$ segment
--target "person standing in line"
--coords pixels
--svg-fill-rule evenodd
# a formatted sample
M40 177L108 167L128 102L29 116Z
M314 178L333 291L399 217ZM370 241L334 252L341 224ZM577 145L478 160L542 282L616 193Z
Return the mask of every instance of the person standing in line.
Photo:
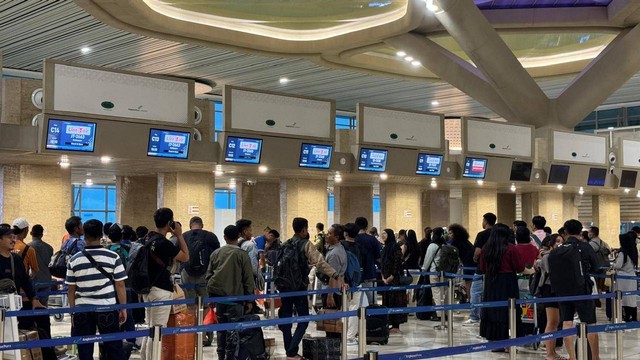
M149 231L147 227L143 226L138 226L135 230L136 236L138 241L144 240L146 237Z
M611 253L611 249L607 243L602 240L599 236L599 227L593 226L589 228L588 235L589 243L595 251L598 262L599 268L594 270L594 274L603 274L607 271L603 268L609 268L610 266L609 256ZM604 285L605 278L596 278L596 284L598 291L602 293L607 291L607 289ZM599 299L595 302L597 307L601 306Z
M347 254L345 249L334 232L341 227L334 225L329 228L324 240L328 246L326 256L326 261L331 267L337 271L339 278L335 279L318 270L317 274L322 283L322 289L339 289L343 283L344 275L347 270ZM327 309L341 309L342 299L341 291L336 293L322 294L323 307ZM335 333L327 332L327 337L340 338L340 333ZM348 339L348 343L358 344L355 338ZM349 319L349 323L353 320ZM353 321L357 321L357 318Z
M27 245L35 250L37 258L38 266L39 270L34 279L33 279L35 283L46 283L52 281L48 266L54 253L52 246L42 240L44 233L44 229L42 225L36 223L31 230L32 241ZM36 292L45 292L50 291L51 286L35 285ZM49 296L41 296L40 301L42 305L47 306Z
M85 240L82 238L83 234L83 226L82 219L77 216L73 216L66 220L65 224L65 228L69 236L67 240L63 243L62 248L70 255L74 255L78 252L83 251L85 244Z
M29 246L24 241L29 233L29 224L25 218L18 218L13 221L13 226L16 230L16 244L14 250L14 252L21 256L28 274L31 279L34 279L39 271L39 267L37 257L36 250Z
M385 286L398 286L403 270L402 252L396 240L393 230L389 229L385 229L381 235L385 245L382 254L382 279ZM389 308L407 307L407 295L405 290L398 290L396 291L386 291L382 293L382 301L383 305ZM407 322L408 314L390 314L389 319L391 325L390 334L401 334L400 325Z
M474 255L473 259L476 265L479 263L480 253L490 237L492 227L496 224L497 218L495 214L491 213L487 213L483 215L482 226L484 230L477 234L474 244ZM483 298L484 285L484 281L481 277L472 282L471 289L470 300L471 304L476 304L482 302ZM462 323L462 326L478 326L480 322L480 308L472 308L469 318ZM479 269L476 269L475 275L480 275Z
M381 246L378 240L367 233L368 225L368 220L363 217L359 217L354 221L359 230L358 234L355 238L356 243L358 243L362 252L362 260L360 264L362 268L362 282L363 286L376 286L377 279L376 272L376 264L380 264L381 252ZM376 301L373 290L365 293L369 304L375 304Z
M354 223L348 223L343 226L333 226L342 230L343 237L340 241L347 253L347 258L350 253L356 257L362 270L363 258L366 253L363 249L362 245L356 241L360 228ZM367 307L369 304L368 299L364 293L360 291L355 291L350 294L348 308L350 311L357 310L360 306ZM358 324L356 320L350 318L348 325L348 331L347 335L348 341L348 345L357 345L356 337L358 336ZM360 287L362 284L362 271L360 284L346 284L352 287Z
M145 247L150 246L149 274L156 277L152 280L150 292L142 296L145 302L165 301L173 299L174 286L171 280L171 274L168 269L174 261L185 263L189 260L189 251L182 234L182 229L180 223L174 221L174 215L172 210L168 208L160 208L155 211L153 216L156 230L148 233ZM171 306L155 306L146 309L146 319L150 327L157 326L167 327ZM142 360L151 359L151 342L149 338L144 338L140 356ZM169 232L177 238L177 247L166 237Z
M431 227L426 226L423 231L424 235L423 239L418 243L418 244L420 251L419 265L424 263L424 259L426 255L427 249L431 242L432 231Z
M535 248L540 248L542 241L550 234L545 231L546 219L542 216L538 215L533 217L531 222L532 224L531 243L537 247Z
M635 232L628 232L619 235L620 245L620 249L616 254L612 268L618 271L618 275L635 277L635 270L638 264L638 252L635 245ZM622 298L623 314L623 321L628 322L637 321L637 295L627 295ZM618 279L618 290L623 291L635 291L638 289L637 280L633 279Z
M124 281L127 277L124 267L119 255L112 251L102 248L101 243L103 224L98 220L88 220L83 226L86 244L85 248L73 256L69 262L65 281L68 287L69 308L88 306L126 304L126 293ZM121 332L120 328L126 321L128 312L124 309L119 310L78 312L72 315L72 336L79 336L96 335L96 330L101 334L107 334ZM123 344L121 340L103 342L103 350L108 360L124 360ZM94 344L78 344L78 360L93 360Z
M238 240L240 233L237 227L229 224L224 230L224 238L226 245L215 250L211 256L206 274L207 291L210 297L221 297L251 295L254 293L254 283L252 265L247 252L242 250L238 245ZM235 360L239 344L239 332L235 330L217 331L217 354L219 360ZM245 313L245 305L251 310L252 302L219 302L215 304L219 323L241 322Z
M539 289L534 290L534 296L537 291L539 293L538 297L545 298L552 298L557 297L551 286L549 270L549 253L563 243L564 239L558 234L553 234L543 240L542 246L540 250L541 259L537 261L537 267L541 270L540 279L538 285ZM546 319L545 333L551 333L557 331L560 320L559 306L558 302L548 302L544 304ZM556 339L552 339L545 342L546 360L568 360L556 353L556 348L562 344L558 344Z
M451 245L458 249L458 252L461 264L465 267L476 267L473 259L474 255L474 247L469 240L470 235L466 229L461 224L451 224L448 228L449 239L451 239ZM466 301L469 302L471 290L472 281L468 279L464 279L465 287L467 296ZM464 270L463 275L473 275L476 270Z
M440 260L440 253L441 247L445 244L444 229L440 227L438 227L433 230L432 241L428 248L422 268L426 272L437 272L437 267ZM432 288L433 300L436 306L443 304L444 293L443 288L439 287ZM430 284L435 284L440 282L440 275L429 275ZM434 321L441 321L441 317L435 315L429 320Z

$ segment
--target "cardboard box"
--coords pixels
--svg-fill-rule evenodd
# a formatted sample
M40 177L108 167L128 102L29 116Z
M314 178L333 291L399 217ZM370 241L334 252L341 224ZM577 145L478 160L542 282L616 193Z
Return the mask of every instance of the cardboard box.
M185 298L185 294L181 287L177 284L174 284L174 288L173 299L171 300L184 300ZM187 312L187 308L188 309L186 304L181 304L177 305L172 305L171 308L171 314L176 314L180 313Z
M316 327L318 331L322 331L334 333L342 333L342 319L335 319L333 320L322 320L316 322ZM318 310L318 315L325 314L336 313L341 311L338 310L324 309L319 311Z
M42 352L40 348L34 348L30 349L21 349L20 352L21 356L21 360L43 360ZM19 330L19 340L25 342L31 340L31 341L35 340L39 340L39 337L37 331Z

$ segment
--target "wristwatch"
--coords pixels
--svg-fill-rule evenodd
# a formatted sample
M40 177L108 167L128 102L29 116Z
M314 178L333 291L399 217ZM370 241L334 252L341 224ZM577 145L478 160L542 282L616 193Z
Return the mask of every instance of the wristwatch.
M337 272L333 275L333 279L335 280L338 280L339 278L339 274Z

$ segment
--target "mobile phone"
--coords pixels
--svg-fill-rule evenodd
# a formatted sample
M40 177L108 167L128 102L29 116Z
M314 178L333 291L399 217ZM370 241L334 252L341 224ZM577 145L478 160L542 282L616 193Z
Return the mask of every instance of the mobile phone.
M170 228L173 230L175 230L175 222L172 220L170 220L169 223Z

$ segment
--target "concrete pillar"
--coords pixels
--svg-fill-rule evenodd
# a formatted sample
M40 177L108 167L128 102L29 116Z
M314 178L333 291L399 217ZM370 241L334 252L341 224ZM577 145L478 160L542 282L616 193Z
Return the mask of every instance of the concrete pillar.
M286 241L293 236L292 222L295 217L301 217L306 218L309 222L310 232L314 233L314 227L317 222L327 223L328 211L328 203L327 180L295 179L281 179L280 184L280 189L281 239Z
M422 202L422 191L420 186L400 184L380 184L380 225L381 229L390 228L397 232L399 229L413 229L418 234L422 233Z
M463 216L463 210L462 189L453 187L449 191L449 219L448 223L450 224L454 223L463 224L464 219ZM437 226L445 226L443 223Z
M366 217L370 224L373 224L373 187L365 185L363 186L334 186L334 197L335 201L334 206L334 222L341 224L345 224L350 222L354 222L357 217Z
M157 208L157 202L158 178L154 176L118 176L116 179L117 205L116 203L117 213L117 221L124 224L128 224L134 227L141 226L145 226L150 229L154 229L153 213Z
M502 194L497 194L497 212L496 214L500 222L505 224L511 226L516 219L516 194L512 193L506 193Z
M490 212L497 215L498 210L497 191L494 189L463 189L462 194L462 225L465 226L470 234L476 234L482 230L482 216L486 213ZM501 218L498 216L498 222L502 222Z
M42 87L42 80L5 78L0 80L2 83L2 91L0 95L2 96L1 121L2 123L6 123L20 125L30 125L33 117L37 114L43 111L36 108L31 102L31 95L35 89Z
M617 195L599 195L597 196L593 196L593 222L600 230L600 238L613 247L619 247L618 236L620 232L620 197Z
M62 237L66 232L64 226L65 221L72 215L72 200L70 170L56 166L18 165L5 165L0 167L0 216L2 222L11 224L16 217L24 217L31 225L40 224L45 228L45 238L56 250L60 246Z
M177 173L159 173L157 184L157 207L167 207L172 209L174 213L174 219L182 224L184 229L188 229L188 222L192 216L198 216L202 218L206 229L214 230L214 201L215 181L213 175L209 173L198 173L181 172Z
M281 218L279 190L279 182L267 182L259 181L254 185L249 186L245 183L238 184L236 189L237 195L236 215L237 219L245 218L251 220L255 236L261 235L264 228L268 226L279 231L282 227L280 222Z
M428 226L432 228L437 227L442 227L450 224L450 206L449 191L439 191L429 190L427 191L423 191L422 196L422 228Z
M522 206L523 220L530 224L532 217L538 215L544 216L549 227L555 232L562 226L567 219L578 219L578 214L577 207L574 202L574 198L573 194L564 194L559 191L543 192L522 194Z

